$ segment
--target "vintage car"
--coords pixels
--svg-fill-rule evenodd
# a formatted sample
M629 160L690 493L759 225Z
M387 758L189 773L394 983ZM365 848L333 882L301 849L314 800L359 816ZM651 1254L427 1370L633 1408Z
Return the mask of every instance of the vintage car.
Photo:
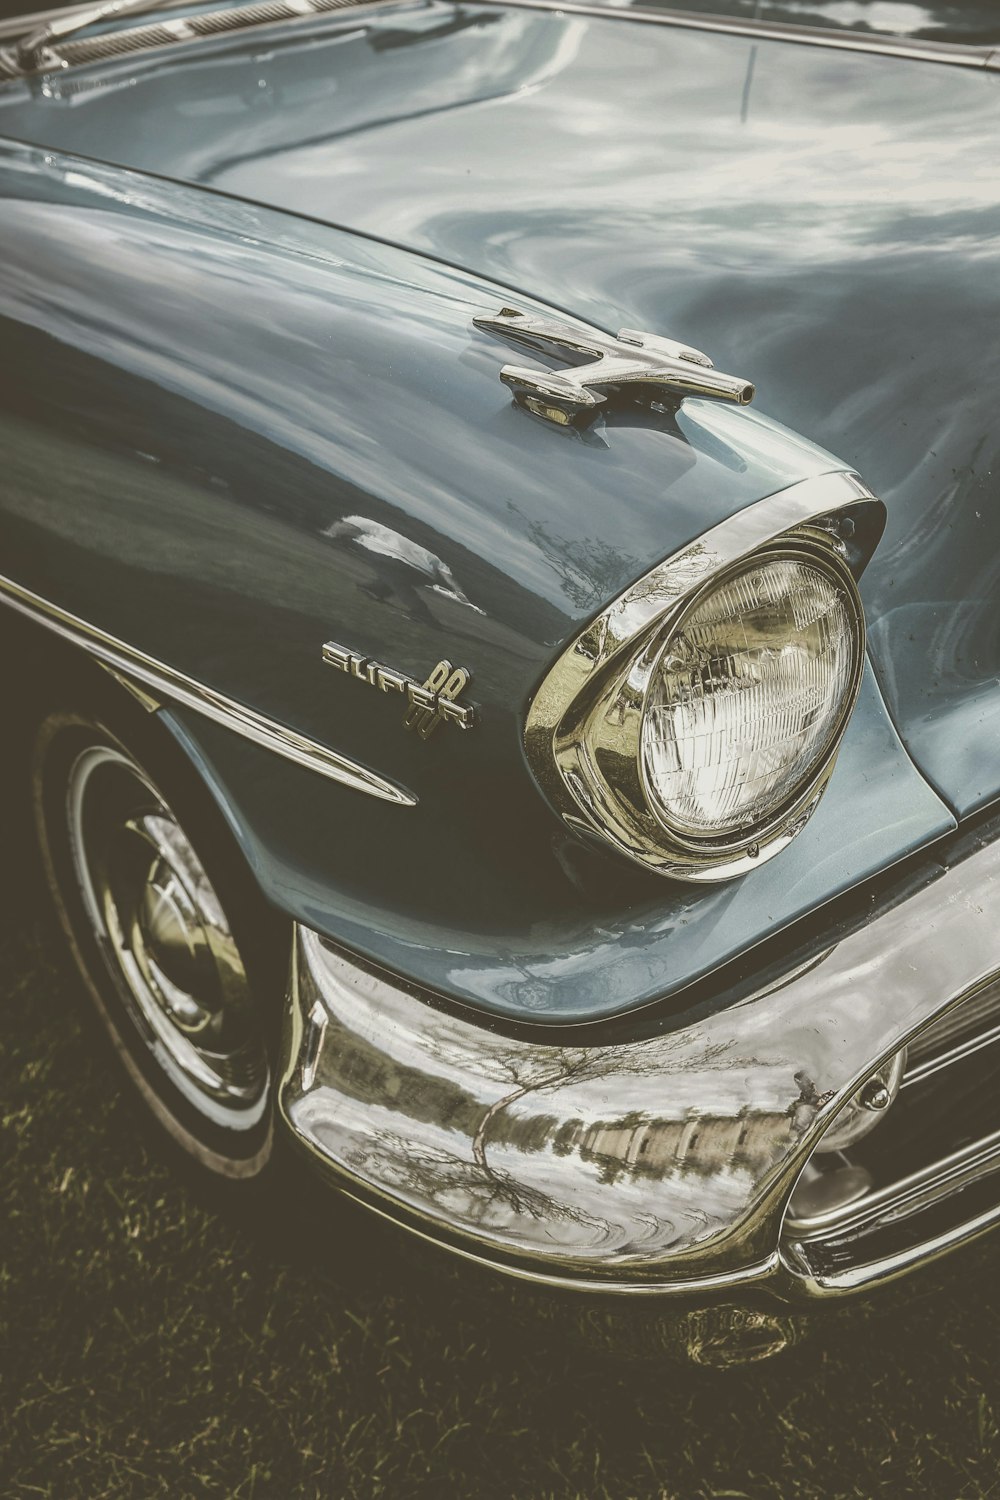
M46 879L90 1001L164 1143L220 1194L263 1201L305 1155L323 1180L424 1238L596 1318L710 1363L765 1356L795 1339L812 1311L901 1278L1000 1219L1000 555L1000 173L1000 15L992 4L712 0L684 12L530 0L116 0L7 22L0 37L0 596L8 717L31 746L12 768L33 804Z

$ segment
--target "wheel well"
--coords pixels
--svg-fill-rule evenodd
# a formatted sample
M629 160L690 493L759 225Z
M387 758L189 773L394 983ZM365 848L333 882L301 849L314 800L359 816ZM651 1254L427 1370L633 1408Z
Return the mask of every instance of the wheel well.
M215 795L179 742L158 720L157 705L138 683L134 685L94 660L82 649L13 611L0 607L0 687L6 707L6 729L0 758L3 801L9 802L11 816L25 823L31 821L28 790L32 749L39 723L47 713L66 704L83 705L138 746L153 772L166 779L173 795L182 798L185 812L233 876L241 897L253 914L253 927L260 937L259 961L268 972L268 988L275 996L275 1026L277 1030L286 980L291 938L291 921L267 902Z

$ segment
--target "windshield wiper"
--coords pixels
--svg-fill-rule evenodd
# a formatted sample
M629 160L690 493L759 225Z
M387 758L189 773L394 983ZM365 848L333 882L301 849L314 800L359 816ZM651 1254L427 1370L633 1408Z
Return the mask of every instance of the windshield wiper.
M10 50L9 57L18 72L33 73L62 69L68 65L53 49L53 45L93 25L122 16L163 8L164 0L105 0L105 3L86 9L76 9L37 28L24 37ZM184 21L178 20L164 24L184 28Z
M0 80L59 72L81 61L123 56L129 52L207 37L252 26L288 22L379 4L391 4L394 0L244 0L213 12L203 7L175 17L158 14L152 23L82 41L70 40L64 49L61 44L87 28L100 23L143 12L163 12L190 6L192 0L109 0L99 5L73 10L24 35L14 46L0 50ZM0 23L6 33L10 26Z

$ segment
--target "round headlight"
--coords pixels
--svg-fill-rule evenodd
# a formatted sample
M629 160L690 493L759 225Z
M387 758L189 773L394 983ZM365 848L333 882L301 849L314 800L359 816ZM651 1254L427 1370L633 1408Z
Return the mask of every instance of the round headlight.
M643 575L583 627L537 685L525 723L525 751L539 784L570 828L596 835L628 858L669 878L708 883L745 875L780 853L804 830L830 781L843 737L862 688L865 665L865 618L857 581L885 525L885 509L852 474L836 473L805 480L736 512Z
M776 815L810 782L838 737L856 696L862 639L853 587L834 565L810 556L779 556L743 567L697 599L672 629L653 671L646 697L640 736L641 775L651 811L668 830L692 841L744 837Z

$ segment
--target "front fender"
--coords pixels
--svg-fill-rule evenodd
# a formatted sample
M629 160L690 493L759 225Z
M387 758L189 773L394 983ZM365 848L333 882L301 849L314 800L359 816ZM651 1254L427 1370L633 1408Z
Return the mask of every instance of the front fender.
M579 626L654 564L736 511L802 479L844 468L836 459L755 414L688 402L675 414L611 414L589 432L559 431L513 407L497 374L509 351L471 321L515 294L410 253L202 191L8 143L0 151L4 367L0 379L0 422L7 458L0 494L1 572L21 590L166 668L163 716L214 789L271 901L307 925L460 1000L515 1017L560 1021L601 1018L675 991L953 826L953 818L905 756L870 673L830 793L791 851L743 882L697 895L625 867L566 833L540 797L523 760L525 708L549 664ZM421 682L442 657L469 668L479 724L466 735L445 724L428 742L404 731L402 702L322 665L322 644L332 638ZM170 693L170 680L196 684L404 789L395 803L319 775Z

